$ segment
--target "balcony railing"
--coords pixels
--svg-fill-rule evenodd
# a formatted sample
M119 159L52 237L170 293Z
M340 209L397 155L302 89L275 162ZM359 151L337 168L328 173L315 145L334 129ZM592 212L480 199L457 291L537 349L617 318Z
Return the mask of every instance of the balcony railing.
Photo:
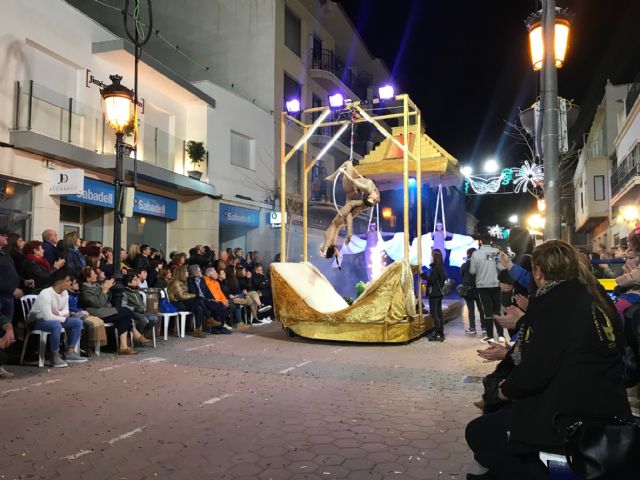
M612 197L613 197L636 176L640 176L640 144L637 144L634 148L624 159L620 164L613 169L611 176L611 187Z
M361 79L356 76L332 50L322 49L312 49L311 54L311 69L317 69L324 70L333 74L362 100L367 100L367 84Z
M69 143L102 154L115 154L115 134L106 124L102 111L32 81L25 82L16 82L14 129L32 131L48 137ZM148 123L140 121L137 158L146 162L171 171L182 171L185 159L185 140L174 136ZM133 137L127 137L124 142L133 143Z
M634 82L631 87L629 91L625 102L626 108L626 114L628 115L635 103L637 99L640 94L640 72L636 77Z

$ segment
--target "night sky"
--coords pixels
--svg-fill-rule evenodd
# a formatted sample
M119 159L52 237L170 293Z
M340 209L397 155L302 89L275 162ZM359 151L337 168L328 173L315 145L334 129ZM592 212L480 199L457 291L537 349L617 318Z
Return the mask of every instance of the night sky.
M520 108L530 107L538 94L538 74L531 69L527 33L524 21L529 14L541 7L538 0L472 2L468 1L398 0L394 2L366 0L339 0L373 54L386 62L394 80L418 105L422 112L428 134L464 164L471 164L477 172L486 158L495 156L503 167L520 165L526 157L513 140L504 134L505 121L515 121ZM640 70L640 0L558 0L556 5L570 8L575 14L571 28L569 49L564 67L559 70L559 95L575 101L581 108L580 116L571 133L577 143L581 142L583 132L588 132L597 105L602 100L606 79L615 84L632 82ZM533 196L524 195L469 197L467 210L479 217L482 224L499 223L505 226L510 213L525 213L533 207Z

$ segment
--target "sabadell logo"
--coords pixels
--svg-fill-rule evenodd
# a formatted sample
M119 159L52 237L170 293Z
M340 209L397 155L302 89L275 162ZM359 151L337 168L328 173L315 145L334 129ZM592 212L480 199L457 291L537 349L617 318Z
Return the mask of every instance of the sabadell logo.
M225 210L223 215L228 219L228 220L240 223L252 223L252 220L250 216L243 214L238 214Z

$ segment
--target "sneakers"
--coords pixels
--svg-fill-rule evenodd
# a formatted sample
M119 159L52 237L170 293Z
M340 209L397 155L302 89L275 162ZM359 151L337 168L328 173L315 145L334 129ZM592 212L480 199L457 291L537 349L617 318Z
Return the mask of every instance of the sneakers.
M498 341L500 343L504 345L506 342L505 337L501 336L499 336Z
M241 323L237 325L237 329L242 330L250 328L250 325L249 325L245 323Z
M231 334L232 332L230 328L229 330L227 329L222 327L218 327L218 329L216 329L212 332L215 334Z
M263 319L262 318L262 323L267 324L269 324L273 322L272 318L271 317L267 317Z
M493 340L493 337L489 337L485 335L481 340L481 342L486 342L484 343L491 341L489 340Z
M81 356L77 352L73 351L74 352L69 352L65 355L65 359L67 363L82 363L87 362L87 358L85 358Z
M464 333L468 335L476 335L477 333L475 329L465 329Z
M232 327L227 324L224 324L222 327L227 330L232 330Z
M68 366L67 362L62 359L59 354L54 354L51 359L51 366L54 368L64 368Z
M258 312L261 313L263 313L272 309L272 306L270 305L260 305L258 308Z
M0 378L5 378L3 379L11 378L15 377L15 374L4 369L5 368L0 366Z

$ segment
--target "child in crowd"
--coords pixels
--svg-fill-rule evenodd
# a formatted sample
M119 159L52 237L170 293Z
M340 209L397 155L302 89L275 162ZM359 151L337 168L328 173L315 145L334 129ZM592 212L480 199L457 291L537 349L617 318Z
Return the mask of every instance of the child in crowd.
M620 295L615 304L619 314L623 317L625 312L631 305L640 303L640 221L633 231L628 234L627 241L626 262L623 267L623 274L616 278L616 284L626 290L625 292Z
M130 273L125 278L126 287L124 291L123 304L122 306L128 308L133 311L136 329L144 335L152 330L158 322L158 318L155 314L148 312L144 297L139 290L140 286L140 273ZM148 342L140 341L140 345L144 346ZM146 277L146 270L143 271Z
M506 315L506 308L510 306L516 306L514 283L513 279L509 273L509 271L505 269L498 272L498 277L500 292L500 315ZM515 331L509 331L510 336L516 333ZM499 333L501 340L503 335Z
M81 338L81 348L87 356L91 357L96 355L96 346L104 346L107 342L106 332L103 320L96 316L90 315L89 313L78 306L78 302L80 286L76 278L72 278L68 292L69 311L74 317L82 319L84 335Z

